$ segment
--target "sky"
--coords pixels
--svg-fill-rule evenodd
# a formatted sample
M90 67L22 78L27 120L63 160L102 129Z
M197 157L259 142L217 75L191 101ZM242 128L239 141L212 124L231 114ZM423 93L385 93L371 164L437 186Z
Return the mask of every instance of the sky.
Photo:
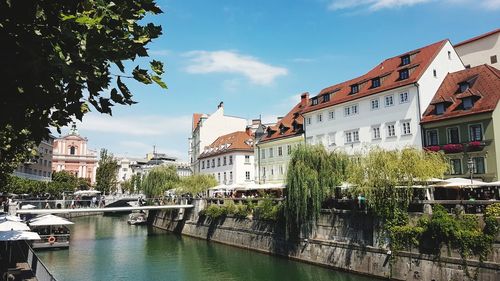
M112 117L92 112L85 116L82 123L77 123L80 135L87 137L89 146L97 151L104 147L116 156L143 157L155 147L157 152L162 152L186 161L193 113L213 113L223 100L225 114L249 119L262 118L266 123L286 114L299 100L300 93L308 92L314 96L322 89L363 74L385 59L447 38L454 44L500 27L500 0L289 0L221 1L156 0L164 13L145 19L163 26L163 35L148 45L150 58L127 63L129 68L139 64L143 66L151 59L162 60L167 68L162 78L168 85L168 91L154 85L143 85L131 80L126 82L138 103L131 106L114 106ZM63 136L69 129L63 128Z

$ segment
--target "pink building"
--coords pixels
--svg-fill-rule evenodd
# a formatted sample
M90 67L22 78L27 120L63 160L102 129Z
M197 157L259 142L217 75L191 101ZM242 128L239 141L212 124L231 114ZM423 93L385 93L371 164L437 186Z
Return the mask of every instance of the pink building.
M95 183L97 164L97 155L95 151L88 149L87 145L88 139L79 135L75 124L73 124L70 133L66 136L55 139L53 149L52 171L67 171L81 178L86 178L90 179L91 185Z

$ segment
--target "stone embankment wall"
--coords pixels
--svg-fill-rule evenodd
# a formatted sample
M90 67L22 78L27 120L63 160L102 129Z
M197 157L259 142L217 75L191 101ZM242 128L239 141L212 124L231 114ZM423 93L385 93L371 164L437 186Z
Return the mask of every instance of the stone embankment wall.
M399 280L421 280L430 281L467 280L462 268L463 262L457 253L450 253L443 251L439 263L434 256L419 254L417 250L410 252L400 252L396 257L382 247L377 247L377 234L376 223L367 214L347 211L323 212L313 233L308 237L302 238L296 241L287 241L284 237L284 226L274 222L237 218L230 216L214 221L204 217L199 217L198 213L205 205L204 200L194 200L194 209L179 212L175 211L160 211L150 217L151 222L156 227L189 236L261 252L278 255L301 261L360 274ZM486 262L481 264L473 260L467 261L469 271L473 273L479 267L479 274L477 280L489 281L500 280L500 241L496 241L492 253Z

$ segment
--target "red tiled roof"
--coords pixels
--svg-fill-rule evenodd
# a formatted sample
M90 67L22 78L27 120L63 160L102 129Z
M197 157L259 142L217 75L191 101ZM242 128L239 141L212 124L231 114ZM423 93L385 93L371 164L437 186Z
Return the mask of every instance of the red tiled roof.
M294 136L299 135L303 133L303 127L304 119L302 115L303 110L307 107L307 105L309 98L309 93L303 93L301 96L301 100L298 104L294 106L292 110L285 115L282 119L273 126L268 127L266 133L260 141L260 143L274 140ZM296 130L294 130L294 123L295 125Z
M355 100L381 92L411 84L417 82L426 69L448 40L443 40L436 43L387 59L371 70L367 73L359 77L325 88L316 96L319 100L317 105L309 105L304 113L310 112L343 103ZM403 80L399 80L399 71L404 69L409 69L409 78ZM410 64L402 66L400 58L404 56L410 56ZM371 80L375 78L380 78L380 86L373 89ZM351 85L358 84L359 90L356 94L351 94ZM319 97L325 94L330 94L330 101L324 102Z
M194 113L193 116L193 117L192 131L196 131L194 130L196 129L201 118L203 114L198 113Z
M500 99L500 70L488 65L481 65L475 67L448 74L445 78L437 91L431 104L424 113L421 123L426 123L453 118L494 111ZM444 113L440 115L435 115L435 104L439 102L442 98L453 101L446 109ZM475 97L475 101L472 108L464 111L461 106L462 98L469 97ZM469 89L461 93L459 84L469 80Z
M205 148L198 158L200 159L208 157L222 154L230 152L237 151L253 152L254 138L244 131L238 131L229 134L218 137L214 142Z
M500 32L500 28L494 30L478 36L466 40L454 45L454 47L458 47L462 45L464 45L477 40L487 37L496 33Z

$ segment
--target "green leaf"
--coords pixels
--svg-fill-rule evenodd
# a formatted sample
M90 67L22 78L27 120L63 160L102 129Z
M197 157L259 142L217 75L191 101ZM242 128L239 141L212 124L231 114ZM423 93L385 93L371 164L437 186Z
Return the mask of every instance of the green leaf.
M162 75L164 72L163 67L163 63L159 61L154 60L150 62L151 68L157 75Z
M152 76L152 80L162 88L164 89L168 89L167 85L161 80L161 77L154 75Z
M142 83L146 84L150 84L152 83L151 78L147 72L147 70L141 69L137 66L138 67L134 68L133 72L132 72L134 79Z

